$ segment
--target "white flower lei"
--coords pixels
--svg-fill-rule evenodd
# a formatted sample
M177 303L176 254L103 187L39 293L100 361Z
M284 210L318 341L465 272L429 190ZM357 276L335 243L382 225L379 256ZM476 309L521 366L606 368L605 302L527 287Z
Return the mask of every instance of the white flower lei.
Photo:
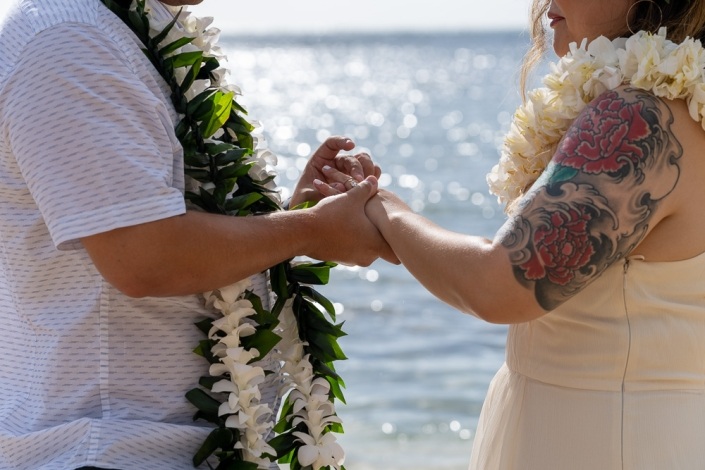
M237 468L270 468L271 458L278 454L266 439L273 433L274 411L261 401L260 385L268 374L280 374L280 398L289 392L288 405L289 432L298 442L295 460L296 468L311 467L315 470L323 468L343 469L344 453L330 429L340 423L331 396L341 397L340 389L332 390L328 380L315 374L310 355L304 351L308 344L300 340L298 324L293 307L297 295L303 295L320 304L332 315L334 306L310 288L285 301L277 318L279 323L273 331L280 339L260 363L271 363L282 366L268 371L252 362L261 355L257 349L244 347L242 340L256 333L256 322L253 318L258 312L251 300L250 278L227 287L204 293L205 304L222 316L212 321L208 337L213 346L209 352L201 351L202 355L217 358L208 371L213 378L228 377L210 384L211 392L227 394L228 399L219 405L217 415L225 418L225 428L238 430L239 440L232 448L242 452L242 460L254 464ZM139 0L131 4L130 14L134 15L141 6L147 18L126 17L125 5L113 0L105 0L106 5L121 16L136 33L148 23L149 30L144 32L142 40L159 38L156 48L168 48L168 52L159 54L158 61L201 52L204 58L215 57L219 63L226 58L217 43L219 31L210 27L213 18L198 18L181 9L158 3L170 10L175 19L171 21L157 21L152 14L155 0ZM249 167L248 174L280 203L272 169L277 158L266 147L259 125L253 130L253 154L241 163ZM197 79L182 93L189 104L205 91L217 89L225 95L240 95L240 89L227 82L228 71L221 67L209 72L209 79ZM227 131L237 138L233 130L220 128L212 137L204 140L206 145L223 145L219 139ZM191 70L186 67L173 67L173 73L178 85L183 84ZM200 184L192 179L191 184L207 192L215 189L212 183ZM327 327L326 336L341 337L343 332L334 326ZM323 355L337 360L343 353L334 347ZM200 460L207 458L220 445L215 441L209 448ZM228 196L237 190L236 184Z
M628 38L619 38L612 41L602 36L588 43L584 39L579 48L576 43L571 43L569 53L551 66L551 72L542 79L545 86L531 91L526 101L514 114L510 129L505 138L500 161L487 176L490 192L498 197L499 203L508 204L522 196L546 168L563 136L580 112L596 97L623 84L651 92L656 96L672 100L685 98L691 118L705 126L705 51L700 41L689 38L679 44L666 39L666 29L662 28L655 34L641 31Z

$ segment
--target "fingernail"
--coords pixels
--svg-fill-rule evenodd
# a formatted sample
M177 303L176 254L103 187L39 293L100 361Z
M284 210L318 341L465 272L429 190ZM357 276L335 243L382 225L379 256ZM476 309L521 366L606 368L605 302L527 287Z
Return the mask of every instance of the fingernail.
M323 184L323 182L322 181L318 179L314 179L313 182L313 183L315 186L319 186Z
M333 168L328 165L324 165L323 168L324 171L329 171Z

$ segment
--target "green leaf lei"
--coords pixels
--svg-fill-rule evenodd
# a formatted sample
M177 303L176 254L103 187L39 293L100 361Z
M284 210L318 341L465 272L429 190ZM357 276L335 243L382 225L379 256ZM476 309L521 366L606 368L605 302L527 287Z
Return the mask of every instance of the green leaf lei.
M255 142L251 133L255 127L244 118L247 113L235 100L234 93L225 91L214 85L217 81L214 73L220 66L219 60L200 51L180 52L181 48L191 43L194 38L184 37L167 44L162 44L176 24L179 15L160 33L150 37L150 20L143 0L100 0L134 32L144 46L144 52L171 89L171 100L181 119L174 130L184 150L185 173L201 184L198 192L185 192L186 200L207 212L233 216L247 216L281 210L279 203L266 186L273 179L255 180L250 174ZM260 300L250 291L244 295L257 313L251 318L257 323L255 333L241 338L243 346L260 354L249 362L262 358L279 344L281 339L275 330L280 324L282 310L291 307L297 324L299 340L313 373L308 382L318 382L318 391L323 390L327 397L329 417L323 420L319 434L344 432L333 407L336 398L344 403L343 382L332 363L346 358L336 340L345 335L340 324L335 324L335 311L332 303L308 284L321 285L328 283L329 271L335 265L329 262L294 264L290 260L269 269L271 284L277 299L271 311L264 309ZM233 415L221 414L222 394L213 392L214 385L220 381L232 379L227 372L219 376L203 376L199 382L200 387L187 392L187 398L197 409L194 419L203 419L216 426L193 458L194 467L206 462L210 468L214 468L206 459L214 455L218 462L215 470L257 470L259 464L246 461L240 444L240 430L226 426L226 420ZM291 469L345 468L337 465L323 466L319 463L302 464L300 451L311 432L310 421L293 400L294 391L282 404L279 420L273 430L278 434L268 443L277 455L264 455L268 459L288 463ZM213 327L214 319L207 319L196 325L208 336L193 350L213 365L220 361L212 352L223 334ZM196 80L208 80L211 85L190 100L185 96ZM183 68L186 76L180 81L174 72ZM323 379L328 385L320 388Z

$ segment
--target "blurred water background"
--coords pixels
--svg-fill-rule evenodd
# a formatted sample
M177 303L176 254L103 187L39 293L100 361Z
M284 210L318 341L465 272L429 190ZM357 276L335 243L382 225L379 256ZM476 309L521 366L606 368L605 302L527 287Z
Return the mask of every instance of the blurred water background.
M500 207L487 190L485 175L498 159L498 150L514 109L519 103L518 68L529 41L525 32L486 33L393 34L340 36L264 36L252 38L225 35L221 42L229 58L233 81L244 89L242 101L253 118L263 122L269 146L279 155L280 185L291 189L312 150L330 134L344 134L356 140L358 150L368 150L385 171L380 184L400 194L414 209L444 227L464 233L492 237L505 218ZM340 342L349 358L337 367L347 383L347 404L339 409L347 433L339 438L346 449L348 470L459 470L467 468L478 417L489 382L503 360L506 329L457 312L431 296L402 268L378 261L368 268L336 268L331 284L322 290L336 303L348 335Z

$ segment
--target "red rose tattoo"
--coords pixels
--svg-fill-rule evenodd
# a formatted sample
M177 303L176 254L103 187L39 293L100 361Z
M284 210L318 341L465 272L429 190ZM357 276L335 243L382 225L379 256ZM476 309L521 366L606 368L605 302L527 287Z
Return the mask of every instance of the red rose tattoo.
M683 151L672 130L673 116L667 103L646 92L631 89L620 89L602 94L581 113L567 132L545 174L517 205L514 215L500 231L498 238L507 250L517 280L525 287L533 290L537 302L548 312L576 294L613 264L629 255L648 232L650 220L661 201L670 195L678 182L681 169L679 161Z
M564 286L574 279L576 271L587 265L595 251L587 231L591 216L586 212L585 207L576 207L566 211L556 210L549 215L550 223L537 227L533 235L533 244L537 254L518 267L525 272L526 280L537 280L546 278L553 283Z
M564 139L564 151L556 156L555 162L590 174L609 173L616 173L629 163L638 168L642 160L647 157L643 143L655 132L644 117L644 102L628 103L615 92L608 92L597 100L575 123Z

